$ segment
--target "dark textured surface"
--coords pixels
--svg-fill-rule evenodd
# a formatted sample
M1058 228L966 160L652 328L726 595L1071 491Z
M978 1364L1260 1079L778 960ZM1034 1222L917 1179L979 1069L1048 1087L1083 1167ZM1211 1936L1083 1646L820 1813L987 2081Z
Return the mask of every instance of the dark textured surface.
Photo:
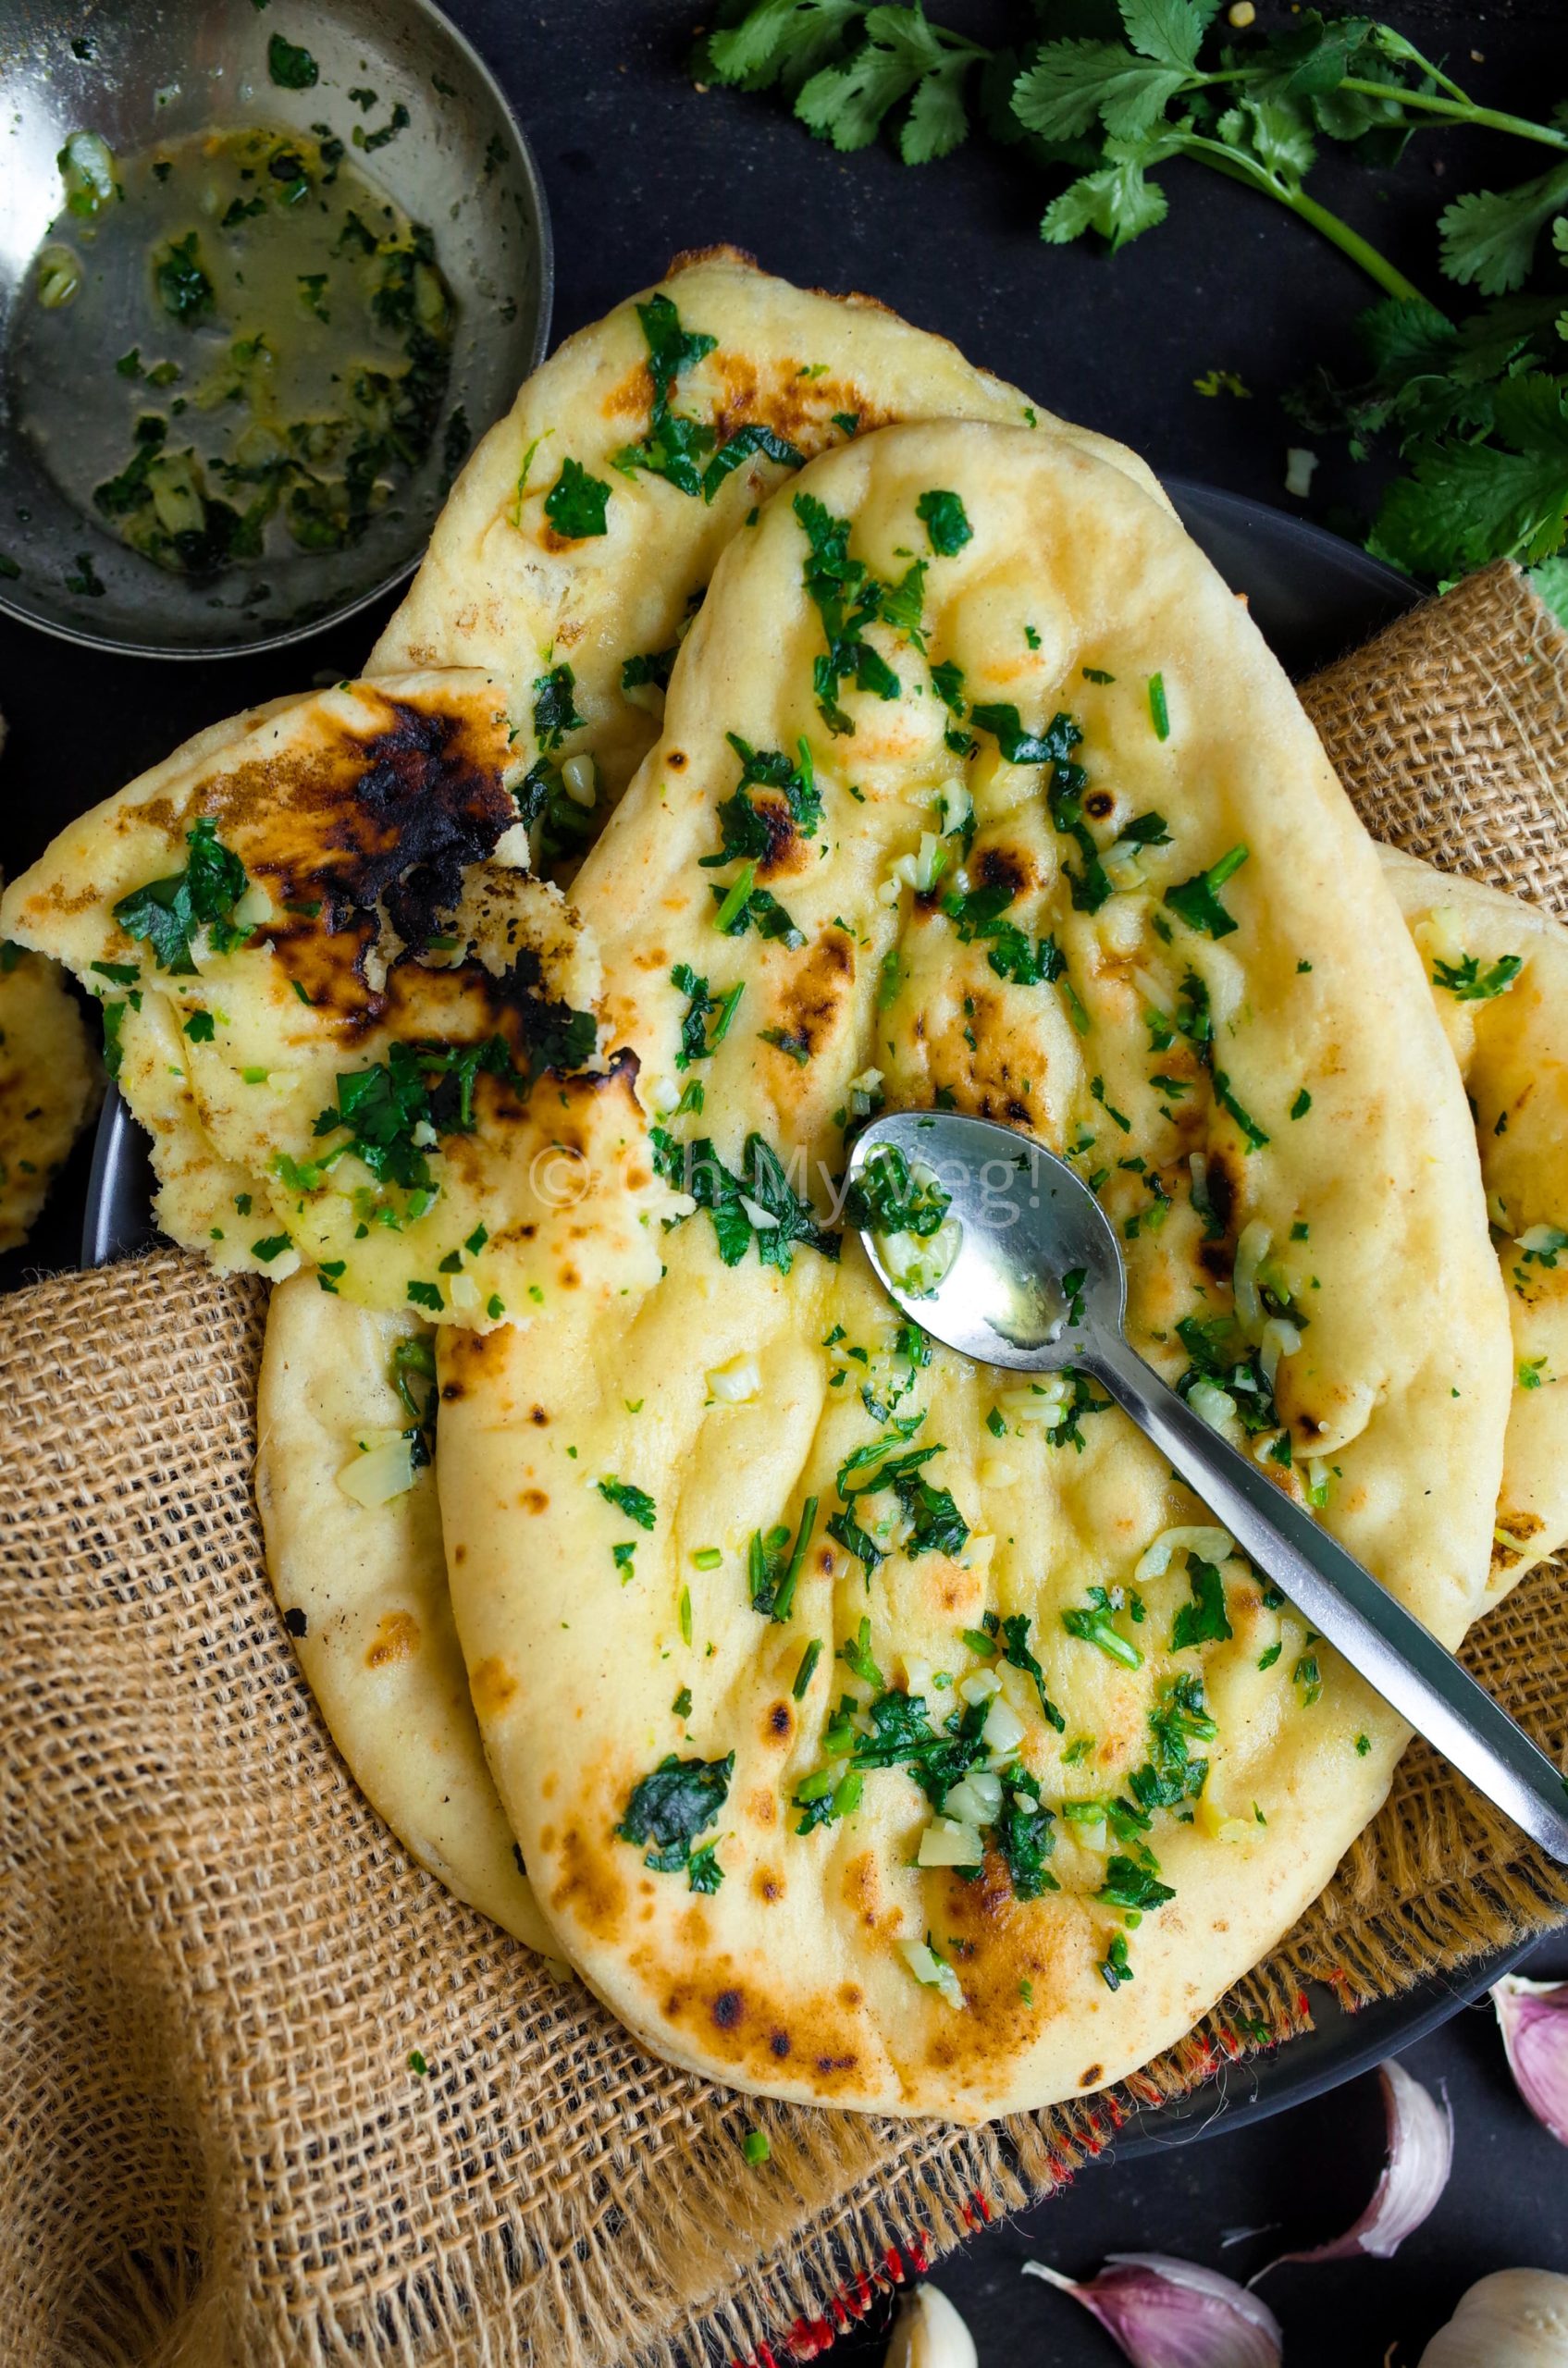
M1318 359L1349 365L1349 322L1372 291L1352 266L1283 213L1188 166L1170 174L1171 220L1114 260L1085 246L1046 251L1034 235L1043 192L1008 160L982 146L914 174L880 150L845 159L812 142L769 101L693 90L682 67L695 0L558 0L520 9L513 0L457 0L451 11L501 78L536 147L554 214L560 336L652 279L677 249L729 239L798 280L876 294L1058 410L1132 442L1159 468L1284 505L1282 389ZM975 2328L983 2368L1114 2362L1116 2349L1072 2302L1018 2275L1030 2254L1085 2275L1112 2249L1167 2250L1247 2276L1281 2245L1312 2242L1352 2221L1376 2181L1382 2143L1377 2084L1371 2078L1282 2117L1137 2162L1103 2162L1024 2223L983 2236L940 2273ZM1406 2368L1475 2276L1522 2261L1568 2270L1568 2183L1562 2152L1516 2103L1488 2010L1471 2010L1414 2051L1409 2066L1424 2080L1447 2080L1458 2127L1455 2177L1437 2214L1394 2260L1284 2270L1266 2286L1297 2368L1380 2368L1392 2343ZM313 643L258 660L173 666L96 658L0 622L0 702L13 728L0 768L0 868L14 874L67 820L218 715L357 664L379 620L363 617ZM1423 136L1396 172L1376 177L1328 160L1313 186L1435 294L1435 213L1448 192L1524 174L1529 160L1504 143L1447 133ZM1543 111L1568 88L1568 26L1558 0L1477 9L1411 0L1389 13L1424 47L1450 57L1491 104ZM0 1263L0 1284L73 1258L88 1163L83 1148L29 1252ZM932 13L988 34L1024 14L954 2ZM1252 396L1201 398L1191 381L1216 365L1239 372ZM1317 480L1327 502L1346 499L1352 480L1327 464ZM1270 2233L1226 2247L1228 2232L1269 2225ZM1568 1975L1568 1945L1541 1959Z

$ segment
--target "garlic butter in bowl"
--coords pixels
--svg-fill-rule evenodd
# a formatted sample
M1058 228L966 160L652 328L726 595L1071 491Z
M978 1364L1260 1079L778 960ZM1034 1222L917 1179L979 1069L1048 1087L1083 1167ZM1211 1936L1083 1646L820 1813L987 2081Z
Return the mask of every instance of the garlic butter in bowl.
M549 326L550 264L545 206L531 156L500 92L467 43L424 0L343 0L290 15L289 10L135 6L43 12L32 38L0 74L0 607L68 638L148 655L207 657L277 646L367 603L411 570L463 460L542 351Z

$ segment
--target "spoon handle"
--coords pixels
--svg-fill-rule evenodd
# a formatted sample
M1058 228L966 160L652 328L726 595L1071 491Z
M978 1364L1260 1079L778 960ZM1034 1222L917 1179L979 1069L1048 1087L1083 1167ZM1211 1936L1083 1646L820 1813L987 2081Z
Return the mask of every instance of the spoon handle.
M1568 1864L1568 1781L1461 1663L1351 1554L1188 1406L1119 1336L1102 1335L1081 1361L1203 1499L1249 1558L1394 1709L1560 1864Z

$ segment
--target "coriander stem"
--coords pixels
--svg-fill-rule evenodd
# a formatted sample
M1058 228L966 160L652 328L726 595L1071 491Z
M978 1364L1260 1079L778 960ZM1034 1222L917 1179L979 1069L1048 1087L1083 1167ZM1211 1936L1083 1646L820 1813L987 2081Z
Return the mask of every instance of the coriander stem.
M1180 152L1210 165L1212 168L1282 204L1327 238L1388 294L1402 302L1424 302L1422 291L1349 224L1311 197L1299 184L1290 184L1255 160L1197 134L1182 138Z
M1407 302L1425 302L1422 291L1351 226L1303 191L1299 191L1283 200L1299 216L1317 229L1370 277L1388 295Z
M1346 77L1338 87L1371 97L1394 101L1403 106L1471 125L1508 133L1562 151L1568 151L1568 133L1495 109L1478 106L1467 100L1461 102L1433 93L1423 93L1400 85L1388 85L1357 77Z

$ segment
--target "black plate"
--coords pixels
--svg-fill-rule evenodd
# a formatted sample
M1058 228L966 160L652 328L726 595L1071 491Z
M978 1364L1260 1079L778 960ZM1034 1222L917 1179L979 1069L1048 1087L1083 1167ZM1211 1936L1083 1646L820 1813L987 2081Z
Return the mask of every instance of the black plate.
M1241 497L1177 480L1168 488L1190 532L1234 589L1247 595L1252 615L1287 670L1298 679L1374 634L1414 603L1417 595L1408 581L1353 546L1313 525ZM1125 2159L1251 2123L1332 2089L1418 2041L1475 1998L1527 1954L1531 1942L1475 1963L1454 1978L1431 1977L1398 1996L1348 2015L1334 1992L1322 1984L1308 1988L1315 2028L1281 2048L1221 2073L1182 2099L1134 2114L1116 2140L1118 2158ZM152 1179L145 1138L113 1094L100 1119L88 1196L81 1258L91 1266L130 1254L156 1238L151 1215Z

